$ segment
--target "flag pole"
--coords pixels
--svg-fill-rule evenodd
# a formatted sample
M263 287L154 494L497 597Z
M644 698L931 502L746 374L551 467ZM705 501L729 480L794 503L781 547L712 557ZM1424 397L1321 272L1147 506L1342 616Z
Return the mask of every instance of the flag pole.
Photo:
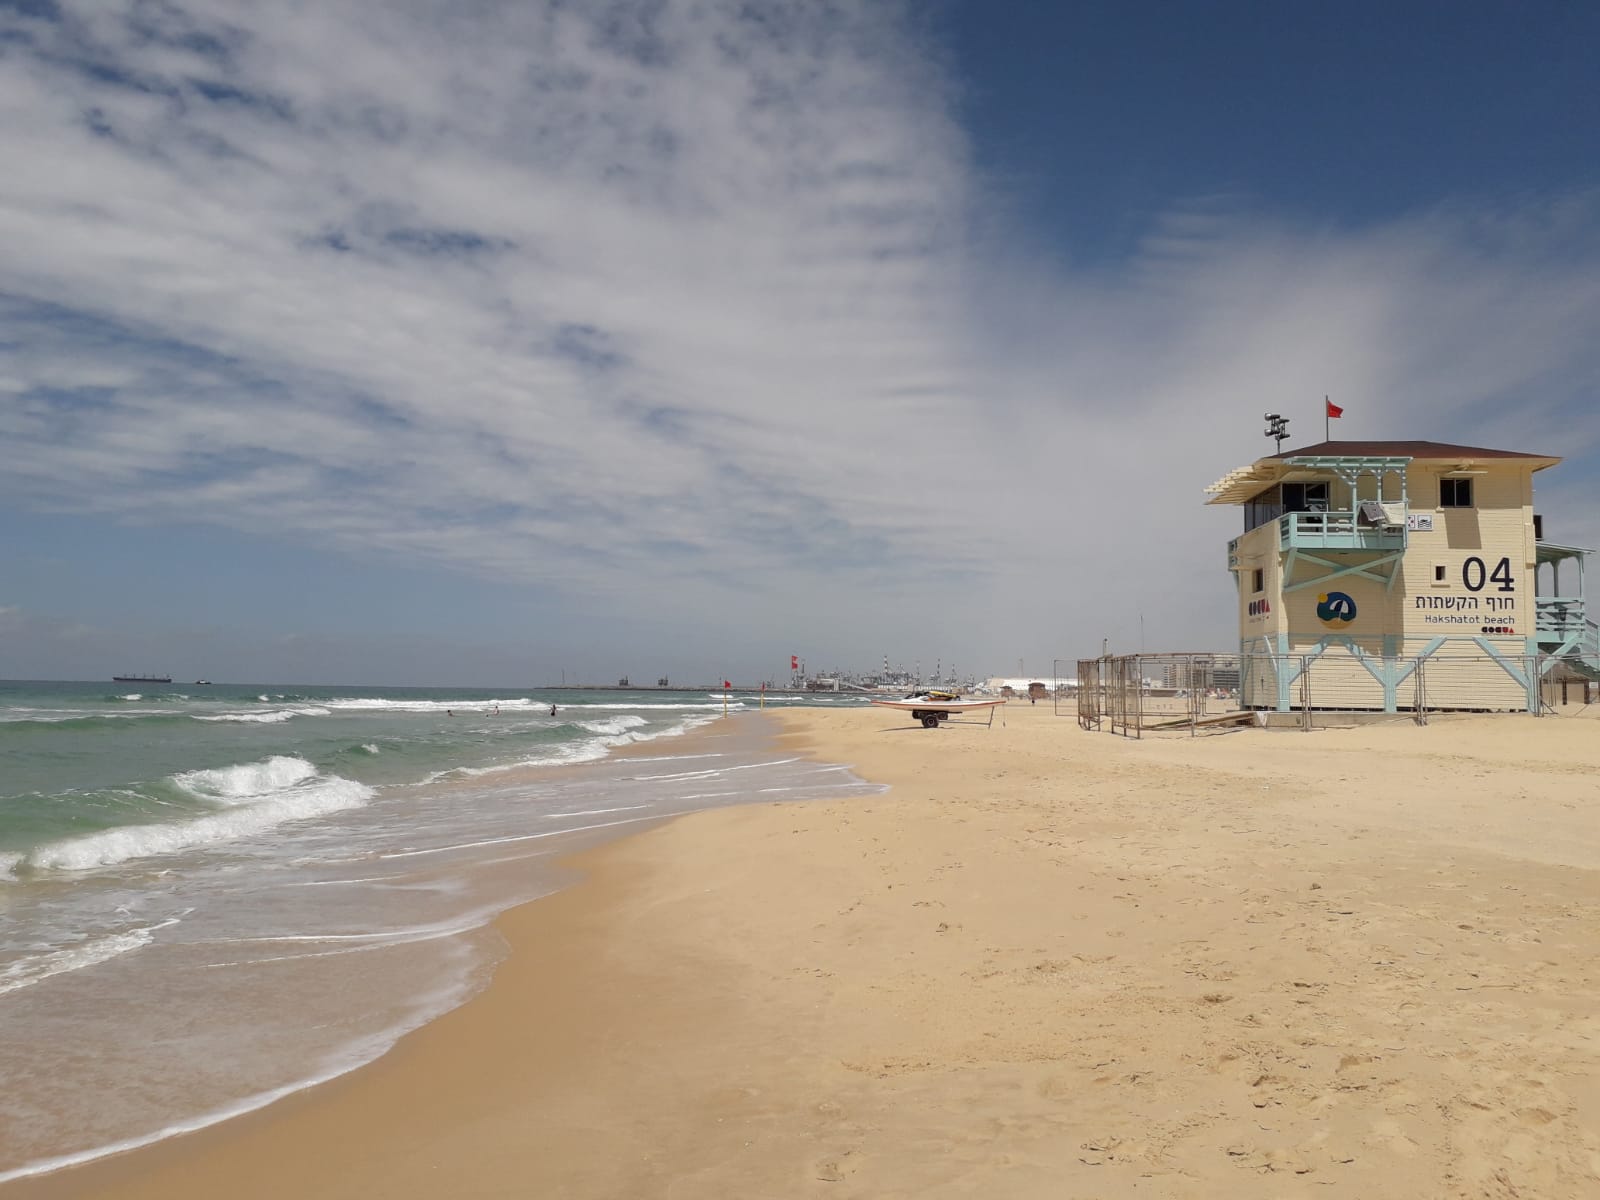
M1325 393L1325 405L1324 409L1325 419L1325 441L1331 441L1331 401L1329 396Z

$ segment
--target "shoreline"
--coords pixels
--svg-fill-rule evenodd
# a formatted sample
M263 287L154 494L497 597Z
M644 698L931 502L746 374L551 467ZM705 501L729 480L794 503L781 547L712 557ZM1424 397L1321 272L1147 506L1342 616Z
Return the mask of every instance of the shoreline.
M170 1144L183 1144L216 1128L227 1127L332 1084L381 1060L399 1043L470 1000L482 989L481 985L420 1021L384 1035L382 1049L376 1042L362 1050L362 1057L310 1065L310 1073L302 1079L227 1099L212 1110L179 1117L168 1126L90 1149L16 1163L7 1169L17 1173L0 1179L0 1193L10 1196L38 1181L73 1177L101 1163L124 1160ZM613 747L604 759L593 762L517 765L494 773L497 788L535 787L584 779L585 773L610 764L657 761L685 762L708 757L767 755L774 738L755 721L738 719L749 714L733 713L734 721L720 719ZM533 836L557 839L566 847L542 862L550 877L539 889L505 905L499 914L462 936L506 945L495 924L507 912L566 890L579 875L573 866L586 850L656 827L679 814L670 812L602 821ZM437 780L430 786L435 793L472 792L482 786L481 777ZM490 962L497 964L505 954L491 954Z
M353 1073L194 1135L0 1188L9 1197L280 1195L801 1196L1080 1195L1589 1196L1600 1182L1600 1061L1588 982L1600 972L1600 844L1589 813L1600 756L1588 722L1505 718L1308 734L1249 731L1210 738L1128 742L1016 704L1003 725L925 731L869 710L777 712L782 744L894 788L855 800L749 804L691 814L568 859L582 881L496 920L512 950L487 989Z

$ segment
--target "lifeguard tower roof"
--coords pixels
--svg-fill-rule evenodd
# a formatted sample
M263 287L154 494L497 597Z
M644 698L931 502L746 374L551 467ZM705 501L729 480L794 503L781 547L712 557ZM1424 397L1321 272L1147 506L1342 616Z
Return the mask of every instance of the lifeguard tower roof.
M1418 440L1400 441L1329 441L1268 456L1277 460L1309 456L1322 457L1405 457L1423 459L1527 459L1543 461L1541 468L1561 462L1560 458L1546 455Z
M1485 460L1524 460L1532 463L1534 472L1557 464L1562 460L1555 456L1419 440L1399 441L1327 441L1266 456L1248 466L1236 469L1203 490L1212 495L1209 504L1242 504L1266 488L1292 475L1296 469L1403 469L1407 462L1418 459L1453 462L1460 471Z

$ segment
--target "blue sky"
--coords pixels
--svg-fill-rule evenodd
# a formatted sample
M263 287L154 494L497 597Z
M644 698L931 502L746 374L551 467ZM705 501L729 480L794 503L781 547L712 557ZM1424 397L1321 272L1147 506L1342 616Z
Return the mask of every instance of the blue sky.
M771 3L419 4L386 7L207 0L84 4L0 1L0 555L0 677L97 678L127 669L223 680L528 685L560 679L781 677L793 652L816 668L941 661L987 674L1116 646L1156 648L1227 647L1235 635L1224 548L1238 514L1202 507L1204 484L1261 453L1260 412L1286 412L1300 441L1318 439L1323 393L1347 408L1336 437L1424 437L1566 455L1538 484L1551 536L1599 545L1600 165L1593 6Z

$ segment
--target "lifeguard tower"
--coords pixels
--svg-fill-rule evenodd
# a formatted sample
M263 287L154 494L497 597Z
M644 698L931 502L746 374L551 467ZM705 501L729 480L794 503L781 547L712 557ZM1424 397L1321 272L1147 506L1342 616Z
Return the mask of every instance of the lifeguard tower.
M1583 579L1586 549L1545 540L1542 518L1533 511L1533 475L1560 462L1555 456L1420 441L1329 441L1261 458L1210 485L1211 504L1240 504L1245 531L1228 545L1228 564L1238 587L1242 706L1279 711L1316 708L1385 711L1440 709L1539 711L1542 681L1553 671L1600 681L1600 632L1586 614Z

